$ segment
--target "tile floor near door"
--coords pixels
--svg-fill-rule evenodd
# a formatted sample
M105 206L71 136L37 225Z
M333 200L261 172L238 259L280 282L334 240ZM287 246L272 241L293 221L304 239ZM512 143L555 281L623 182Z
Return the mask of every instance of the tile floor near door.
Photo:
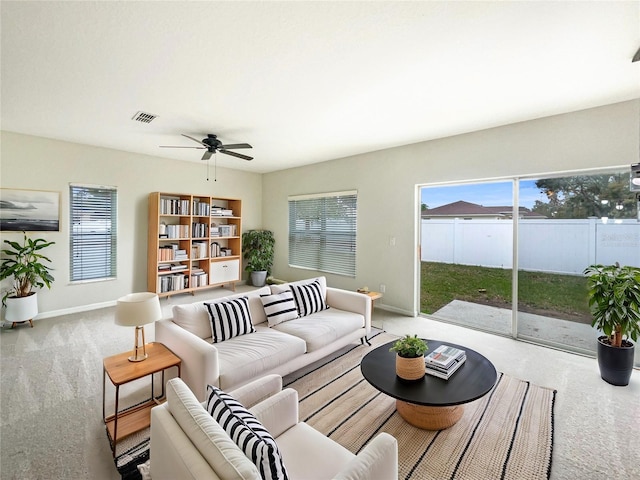
M538 385L557 389L554 430L555 438L551 474L551 480L583 480L640 479L640 370L634 370L630 383L627 387L616 387L608 384L600 378L596 359L564 352L433 320L425 317L409 318L376 309L374 316L374 326L396 335L415 334L421 337L448 341L472 348L490 359L497 370Z

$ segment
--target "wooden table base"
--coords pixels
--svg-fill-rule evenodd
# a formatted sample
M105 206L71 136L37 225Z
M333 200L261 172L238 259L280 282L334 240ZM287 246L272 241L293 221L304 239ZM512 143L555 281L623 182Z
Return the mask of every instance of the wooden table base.
M464 405L460 405L444 407L433 407L414 404L406 402L400 400L396 400L396 408L400 416L408 423L418 428L429 430L442 430L450 427L459 421L464 412Z

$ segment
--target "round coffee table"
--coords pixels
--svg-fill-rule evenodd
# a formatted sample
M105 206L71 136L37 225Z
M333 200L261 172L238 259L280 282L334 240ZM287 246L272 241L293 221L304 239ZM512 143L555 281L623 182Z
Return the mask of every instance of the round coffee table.
M489 360L474 350L453 343L426 339L430 352L443 344L465 350L467 359L464 364L447 380L426 374L423 379L412 381L405 381L396 376L395 361L396 353L389 350L395 342L393 341L376 348L363 357L361 364L362 375L376 389L396 399L396 409L403 419L416 427L428 430L440 430L451 427L461 418L464 411L464 404L482 397L492 389L497 379L496 369Z

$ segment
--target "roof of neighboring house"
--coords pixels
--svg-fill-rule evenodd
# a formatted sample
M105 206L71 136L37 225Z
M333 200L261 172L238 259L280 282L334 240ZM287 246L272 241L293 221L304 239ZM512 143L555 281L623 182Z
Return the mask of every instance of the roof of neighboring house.
M436 208L428 209L422 211L422 217L440 217L445 216L449 217L456 216L476 216L474 217L485 216L492 217L501 216L507 218L511 218L512 214L512 206L486 206L464 201L457 201ZM522 217L546 218L544 216L531 211L525 207L519 207L519 212Z

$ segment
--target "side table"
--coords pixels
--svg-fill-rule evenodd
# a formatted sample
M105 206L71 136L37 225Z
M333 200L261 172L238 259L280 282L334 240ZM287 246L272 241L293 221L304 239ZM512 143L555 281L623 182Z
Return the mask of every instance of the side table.
M130 351L108 357L103 360L103 417L112 449L112 453L115 458L116 446L117 442L132 434L150 426L150 409L164 401L165 391L165 370L173 367L177 368L179 377L181 373L181 359L161 343L154 342L146 345L147 358L139 362L129 362ZM133 407L119 410L119 401L120 385L151 375L151 397L146 401ZM115 388L115 406L113 415L106 416L105 397L107 375ZM153 375L162 372L162 388L159 396L155 396Z

